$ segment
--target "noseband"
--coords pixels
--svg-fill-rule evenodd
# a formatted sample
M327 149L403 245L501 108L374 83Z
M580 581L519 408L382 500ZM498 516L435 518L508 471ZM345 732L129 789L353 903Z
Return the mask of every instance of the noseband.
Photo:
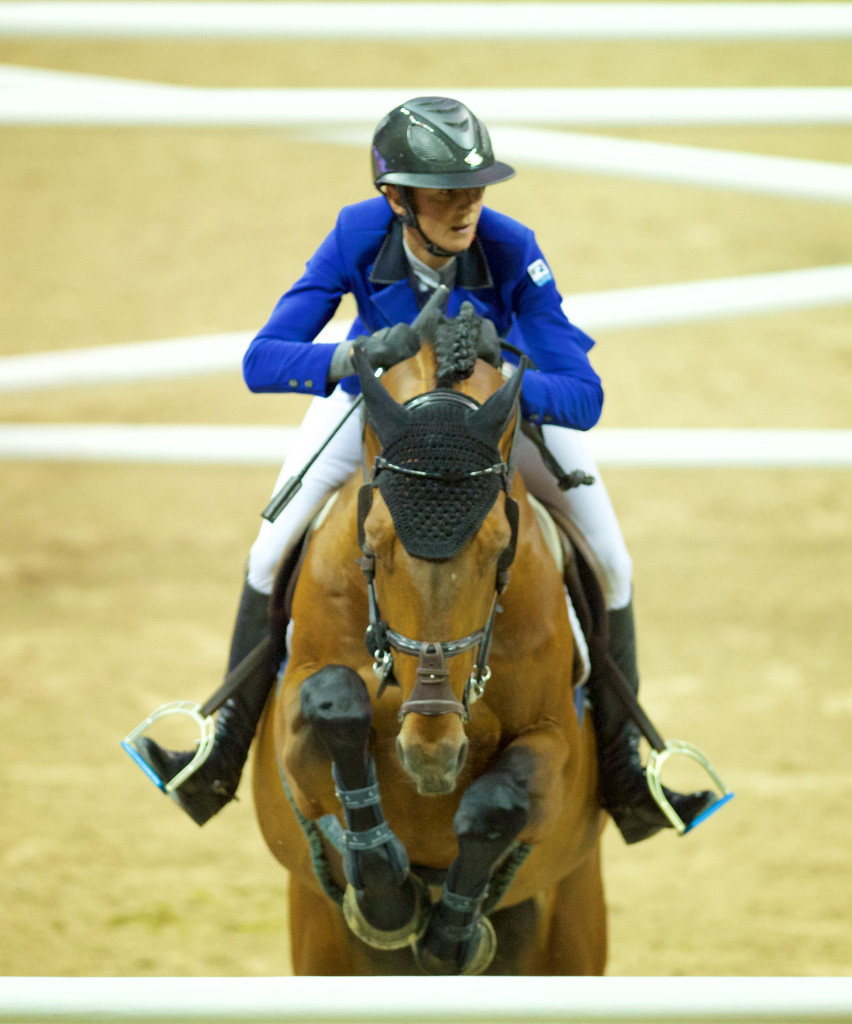
M447 475L395 464L380 456L376 457L369 481L361 487L358 500L358 537L363 556L358 561L367 581L370 622L364 640L373 658L373 669L380 683L378 696L390 685L399 685L393 670L394 651L418 657L415 685L410 698L401 705L399 715L400 722L410 712L428 716L456 713L468 721L470 705L482 696L491 674L488 659L496 614L501 610L497 600L509 582L509 568L514 558L518 528L518 504L509 494L512 471L511 465L517 431L516 425L509 462L499 462L487 467L453 475L452 480L458 482L489 474L497 475L505 495L505 509L511 532L510 543L498 559L494 595L489 616L483 627L461 638L452 640L421 640L410 638L392 629L382 618L375 589L375 554L367 547L364 525L372 504L373 493L380 472L390 472L412 477L447 481ZM449 684L449 670L445 661L478 646L476 662L466 683L462 701L456 698ZM406 405L411 409L433 402L457 402L473 410L480 408L474 400L458 392L440 391L418 396Z

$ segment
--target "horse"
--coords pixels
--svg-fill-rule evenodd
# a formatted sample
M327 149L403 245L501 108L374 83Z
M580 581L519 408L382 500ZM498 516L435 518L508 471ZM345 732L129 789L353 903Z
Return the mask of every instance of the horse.
M259 826L271 853L289 871L289 916L294 973L308 975L603 974L607 947L600 845L606 818L599 805L595 738L574 691L575 648L564 581L523 481L512 465L523 364L508 381L496 367L469 353L460 359L440 349L440 328L423 340L418 354L375 377L359 348L355 355L365 404L364 466L333 496L309 534L286 612L283 583L273 595L272 619L280 631L290 618L285 666L257 729L252 787Z

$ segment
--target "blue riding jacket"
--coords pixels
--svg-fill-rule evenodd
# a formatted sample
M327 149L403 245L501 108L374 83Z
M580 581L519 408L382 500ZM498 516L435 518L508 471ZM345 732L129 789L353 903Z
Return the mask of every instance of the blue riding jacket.
M298 392L327 396L335 385L327 380L335 344L311 343L334 315L344 294L352 293L359 311L349 333L350 339L401 322L412 323L425 299L413 280L402 242L402 228L383 196L342 208L334 228L308 262L304 274L279 300L269 320L252 341L243 359L244 380L253 392ZM587 356L594 340L568 321L551 273L531 230L507 216L483 207L474 244L457 257L456 282L449 297L446 316L456 317L463 302L470 301L479 315L493 321L500 336L529 355L538 369L526 371L522 387L522 414L530 420L587 430L599 420L603 399L602 385ZM353 394L360 388L357 377L346 377L340 384Z

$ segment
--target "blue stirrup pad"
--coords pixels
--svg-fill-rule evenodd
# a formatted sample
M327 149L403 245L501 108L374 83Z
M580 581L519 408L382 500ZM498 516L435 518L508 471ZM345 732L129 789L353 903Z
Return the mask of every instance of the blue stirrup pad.
M152 768L132 744L125 740L121 744L122 748L127 752L134 761L143 771L146 775L162 792L166 792L165 784L156 774Z
M733 799L735 795L733 792L728 792L698 815L687 826L682 834L684 835L693 830L705 821Z

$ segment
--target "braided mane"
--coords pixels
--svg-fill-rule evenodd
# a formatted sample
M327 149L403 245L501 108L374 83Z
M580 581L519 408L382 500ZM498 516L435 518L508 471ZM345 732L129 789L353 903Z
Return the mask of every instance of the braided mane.
M441 321L436 329L433 344L436 362L437 387L451 387L456 382L467 379L472 375L477 356L480 325L475 313L464 310L455 318Z

